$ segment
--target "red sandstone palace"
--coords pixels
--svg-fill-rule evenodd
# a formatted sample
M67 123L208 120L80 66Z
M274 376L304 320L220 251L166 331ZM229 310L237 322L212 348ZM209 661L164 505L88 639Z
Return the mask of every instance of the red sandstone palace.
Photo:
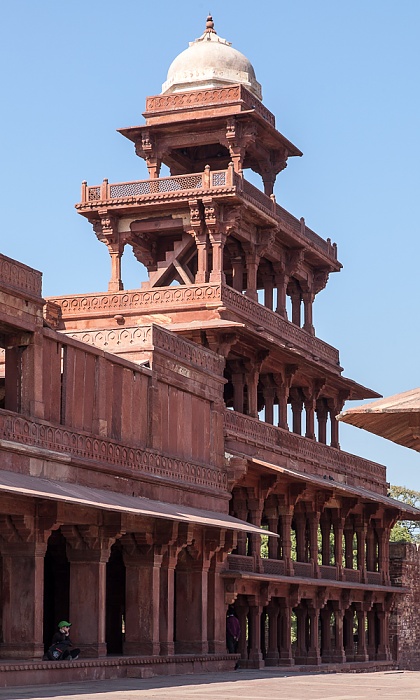
M0 256L0 337L3 350L0 386L0 426L1 684L58 678L68 665L40 661L58 620L70 618L82 657L70 671L104 677L233 667L238 657L226 654L225 623L227 605L233 605L241 624L240 665L370 667L395 663L395 648L390 648L389 619L402 585L390 577L389 532L398 517L418 517L418 511L388 498L385 467L340 451L337 418L346 400L376 397L376 393L343 376L338 351L315 336L311 307L331 274L340 270L336 246L278 205L272 190L277 176L300 150L276 129L274 116L262 103L261 88L249 61L216 34L210 16L204 34L173 61L161 94L146 99L145 124L120 130L147 164L149 180L83 186L78 210L110 253L111 273L108 291L43 300L40 272ZM123 290L120 259L127 245L147 270L149 278L136 290ZM262 176L262 190L245 178L249 169ZM159 177L162 163L169 167L170 177ZM4 660L32 660L18 667Z

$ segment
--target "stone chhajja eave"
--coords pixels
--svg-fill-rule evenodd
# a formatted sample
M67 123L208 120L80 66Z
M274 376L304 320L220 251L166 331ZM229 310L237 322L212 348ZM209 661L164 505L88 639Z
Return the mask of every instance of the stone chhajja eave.
M285 576L273 574L269 574L224 570L220 575L227 580L246 580L260 582L271 582L277 584L301 585L307 587L319 588L355 590L362 592L366 591L382 593L387 593L406 594L410 589L399 586L387 586L380 584L363 583L340 581L330 581L327 579L320 579L291 576Z
M184 505L154 500L139 496L133 496L67 482L60 481L0 470L0 492L12 493L18 495L68 503L78 506L95 508L127 514L140 515L148 517L213 527L273 536L278 538L278 534L274 533L233 517L224 512L208 511Z
M282 474L286 477L301 481L306 481L311 485L337 492L338 495L349 496L356 496L363 502L370 502L379 503L383 506L398 511L401 518L420 520L420 509L414 507L397 500L376 492L372 492L364 488L338 482L334 480L324 480L324 478L312 474L302 473L292 468L276 465L254 457L250 459L248 456L249 461L253 464L257 465L269 471L273 471Z

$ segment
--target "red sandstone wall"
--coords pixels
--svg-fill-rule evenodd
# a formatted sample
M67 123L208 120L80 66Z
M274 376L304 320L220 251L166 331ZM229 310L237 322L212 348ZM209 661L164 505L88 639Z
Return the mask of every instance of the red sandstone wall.
M394 657L398 661L400 668L411 670L420 670L420 547L414 544L400 543L390 543L390 566L391 580L393 584L409 588L409 592L398 597L397 603L391 615L390 624L390 647Z

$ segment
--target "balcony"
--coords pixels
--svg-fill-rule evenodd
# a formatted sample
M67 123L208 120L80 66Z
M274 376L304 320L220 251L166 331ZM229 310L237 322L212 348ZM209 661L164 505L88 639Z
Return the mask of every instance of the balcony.
M106 178L101 185L88 186L86 182L82 182L81 202L76 205L77 210L83 214L99 207L118 208L125 206L139 205L166 199L170 196L187 203L189 198L201 195L223 195L236 196L262 212L277 224L291 240L292 246L310 246L326 256L339 267L337 260L337 246L329 239L325 240L305 225L304 218L298 219L276 203L274 196L269 197L233 170L231 164L226 170L212 171L207 167L203 173L172 176L168 177L110 184Z
M340 582L341 586L345 583L354 584L363 584L369 586L385 586L381 572L366 571L363 582L361 569L348 569L343 567L319 565L315 571L313 562L303 562L291 561L289 569L284 559L274 559L260 558L258 564L254 556L248 556L229 554L226 561L226 571L260 575L285 577L289 579L296 578L310 579L312 583L316 580L319 585L325 585L325 582Z
M264 448L269 456L268 462L272 462L281 457L287 457L294 461L301 472L324 478L327 472L332 476L337 486L346 485L365 489L383 496L386 492L386 467L381 465L318 442L237 412L226 410L224 420L227 450L245 452L247 446L252 445L259 446L259 456Z

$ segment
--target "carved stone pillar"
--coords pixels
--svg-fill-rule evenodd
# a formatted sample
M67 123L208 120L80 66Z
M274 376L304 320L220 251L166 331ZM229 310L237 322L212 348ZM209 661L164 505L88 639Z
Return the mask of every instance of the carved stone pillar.
M299 513L295 513L294 518L296 529L296 546L297 562L305 562L307 549L306 548L306 514L297 512Z
M43 622L44 558L46 550L46 543L33 541L16 541L11 532L11 540L1 543L2 567L2 641L0 645L0 659L41 659L44 653L43 638ZM26 529L23 518L10 516L9 520L14 523L17 532Z
M366 533L366 561L367 571L376 571L375 532L372 523L369 523Z
M226 240L226 236L224 233L215 231L210 234L210 241L212 246L213 258L213 262L212 269L209 280L212 283L226 284L225 274L223 270L223 253Z
M345 658L344 648L343 631L343 626L344 610L342 609L340 601L333 601L335 622L334 625L334 647L333 658L334 662L339 663L344 663L346 659Z
M367 612L367 618L368 622L367 633L368 638L367 643L367 650L368 656L371 661L376 659L376 650L377 646L376 633L376 612L374 607Z
M232 278L233 288L238 292L242 293L243 289L244 267L242 256L238 256L231 259L232 269Z
M275 264L274 267L275 274L274 279L277 291L277 300L276 313L282 317L287 319L286 302L286 292L289 279L288 275L285 274L284 267L280 264Z
M309 536L310 558L313 564L313 573L314 577L318 577L318 573L319 569L318 564L318 529L320 516L318 512L313 512L308 515L309 529Z
M302 396L300 390L296 387L292 387L289 393L293 416L293 432L301 436L302 430L302 417L303 401Z
M366 643L366 620L367 612L364 605L360 603L355 603L357 619L357 651L355 655L355 660L363 662L369 660Z
M319 665L321 661L319 639L319 620L320 612L319 608L313 601L309 601L308 606L309 630L308 664Z
M232 370L231 378L233 389L233 407L236 412L244 413L244 390L245 378L243 369L240 362L235 362L232 366Z
M279 665L293 665L294 661L292 652L291 639L291 619L292 609L289 601L287 598L280 601L280 613L278 617L278 633L279 655Z
M330 541L331 523L329 517L327 513L321 515L320 522L321 531L322 553L322 565L329 566L331 562L330 547Z
M354 660L355 656L354 642L353 629L353 624L354 612L352 607L350 607L345 610L344 617L344 648L346 660L348 662Z
M277 666L279 662L278 639L278 621L280 610L278 604L273 600L271 600L267 608L268 618L268 647L265 662L265 666Z
M345 553L345 565L347 569L353 569L353 548L354 530L352 524L346 524L344 528Z
M207 625L208 639L208 649L209 653L224 653L226 648L226 613L224 604L225 600L224 595L224 582L220 574L226 558L228 554L234 547L236 540L236 534L231 531L209 531L205 532L204 543L206 557L210 562L208 573Z
M264 277L264 306L273 311L273 297L274 283L272 275L267 273Z
M194 538L193 544L182 550L179 556L175 574L176 588L176 617L175 626L176 630L175 653L208 653L207 612L208 588L208 573L211 559L207 556L202 539L202 533Z
M264 418L266 423L273 425L274 423L274 401L276 393L275 387L271 384L269 375L264 375L263 380L263 393L265 408L265 414Z
M257 283L257 275L260 258L256 251L251 251L246 254L247 285L246 292L245 291L246 296L247 296L255 301L258 301Z
M311 335L315 335L315 330L313 324L312 310L313 306L314 294L310 291L306 291L302 293L303 304L304 310L304 320L303 329Z
M295 658L295 664L304 664L308 663L307 658L307 616L308 612L305 604L301 603L295 610L297 621L297 638Z
M301 324L301 291L297 283L292 286L290 293L291 300L292 306L292 323L300 328Z
M293 516L293 506L282 506L279 508L280 522L280 527L281 539L283 554L283 558L285 561L287 575L293 575L293 564L291 556L291 528Z
M320 610L321 625L322 645L322 662L327 663L332 660L331 645L331 611L328 605Z
M342 579L343 559L343 536L344 520L338 517L334 517L333 520L334 544L334 563L337 568L337 572L338 580Z
M367 581L366 568L366 558L365 554L366 540L366 536L367 528L365 524L356 524L355 530L356 534L357 542L357 567L360 572L360 579L363 583Z
M278 538L269 536L268 541L268 557L271 559L278 559ZM279 520L278 513L274 513L268 516L268 524L270 532L278 532Z
M310 439L315 440L314 422L315 404L315 397L313 393L310 390L306 392L304 399L304 403L306 418L306 426L305 437Z
M67 557L70 563L70 618L77 633L77 640L84 656L89 657L97 657L106 656L107 651L105 637L106 577L106 564L109 558L111 546L115 540L115 536L108 536L102 527L94 525L80 525L76 526L62 525L61 530L67 541Z
M113 244L109 243L108 246L111 262L111 278L108 285L108 291L110 292L119 291L124 289L123 283L121 277L121 260L124 250L123 246L119 244L121 243Z
M255 596L249 596L249 615L248 619L249 643L249 649L248 666L252 668L262 668L264 664L261 651L261 645L260 632L261 628L260 624L261 608Z
M195 234L195 238L197 249L197 271L195 277L195 284L201 284L208 282L208 251L209 243L207 233L201 233Z
M159 614L159 625L160 655L165 656L174 654L174 573L177 562L178 550L176 546L170 547L163 558L160 571L160 591Z
M326 428L328 415L328 410L324 399L317 399L316 406L316 411L318 423L318 441L321 443L326 444L327 440Z

